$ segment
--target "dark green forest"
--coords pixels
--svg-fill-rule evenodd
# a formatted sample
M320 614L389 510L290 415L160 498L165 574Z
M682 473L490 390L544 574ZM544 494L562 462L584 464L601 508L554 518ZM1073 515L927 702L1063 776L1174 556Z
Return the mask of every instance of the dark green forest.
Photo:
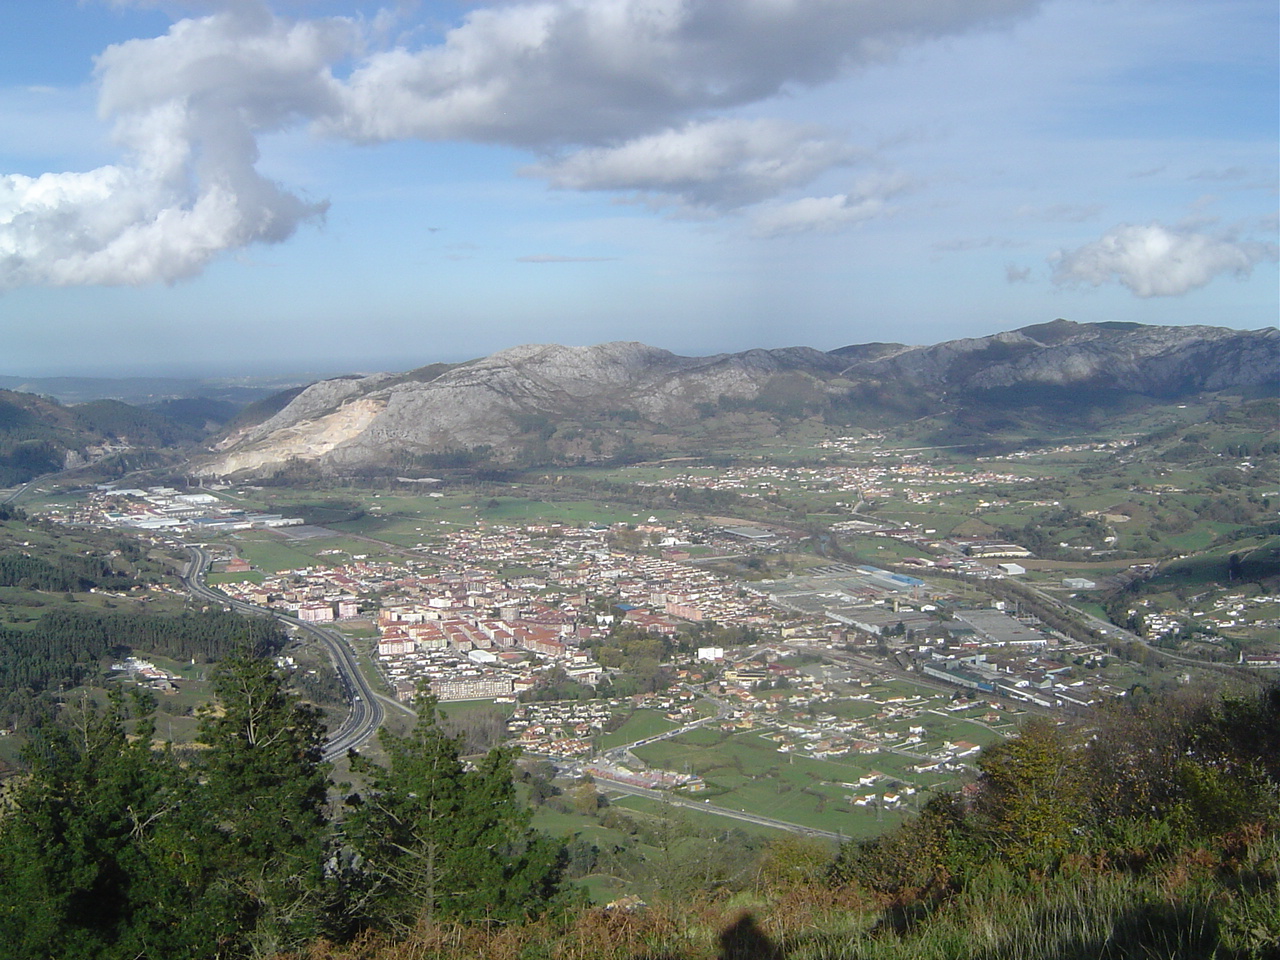
M513 753L497 748L471 766L461 762L459 741L442 732L431 700L424 699L415 731L403 738L384 734L388 766L360 765L367 785L358 792L336 795L321 757L324 732L318 713L289 694L270 660L240 655L227 660L215 676L216 708L205 711L195 750L157 744L148 701L114 695L106 712L75 704L38 730L25 754L29 773L10 791L0 827L0 957L100 960L140 958L266 957L327 937L348 940L367 930L400 934L438 918L474 924L517 923L557 906L563 846L528 829L528 812L515 801Z
M195 749L157 744L148 702L115 695L104 712L73 704L39 730L25 753L29 771L10 789L0 827L0 956L19 958L171 958L304 956L327 960L490 957L667 960L891 958L1269 958L1280 948L1280 686L1239 694L1186 689L1167 699L1122 705L1078 727L1037 720L982 754L971 786L931 800L919 814L879 838L845 845L833 856L798 837L768 842L754 868L708 873L703 884L657 884L652 904L616 915L588 906L566 879L570 847L580 859L583 843L537 834L517 797L515 753L502 747L467 761L427 697L409 734L382 734L385 765L353 757L357 785L334 785L321 755L323 731L316 711L291 697L269 659L235 655L215 675L216 707L205 711Z
M259 655L280 649L287 638L273 619L242 616L216 609L186 612L176 615L145 615L125 613L103 613L63 608L52 610L27 629L0 628L0 722L25 724L51 709L53 701L47 696L102 677L110 661L137 652L181 661L216 662L244 649Z

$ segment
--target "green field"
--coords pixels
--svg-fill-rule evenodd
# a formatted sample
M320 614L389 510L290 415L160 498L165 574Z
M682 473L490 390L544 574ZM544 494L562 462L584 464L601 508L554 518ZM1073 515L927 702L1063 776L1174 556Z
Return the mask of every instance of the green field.
M209 586L216 587L221 585L237 583L247 583L262 584L265 575L259 571L248 571L237 573L208 573L205 578L206 582Z
M621 727L602 736L601 741L602 747L606 749L648 738L677 728L681 725L667 720L661 711L640 709L631 714Z
M729 736L709 747L701 734L698 743L688 742L684 736L636 748L636 755L657 768L699 774L707 783L710 803L849 836L868 836L880 831L884 818L895 814L854 806L849 798L852 793L865 792L845 785L874 770L895 777L905 777L911 761L885 754L857 760L822 760L778 752L776 745L753 731Z
M314 554L290 542L282 541L274 535L252 536L246 534L236 539L235 544L239 554L255 568L266 573L273 573L316 566L327 566L332 565L317 558ZM308 541L313 550L324 549L315 541Z

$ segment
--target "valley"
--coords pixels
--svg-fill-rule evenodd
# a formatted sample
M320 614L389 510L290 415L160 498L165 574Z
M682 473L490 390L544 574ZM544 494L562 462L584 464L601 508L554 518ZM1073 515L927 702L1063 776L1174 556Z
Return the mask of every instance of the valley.
M1256 695L1280 674L1280 406L1259 386L1126 398L1107 407L935 400L895 411L880 391L861 424L790 397L773 368L750 400L695 401L693 419L669 424L619 406L576 439L551 410L518 415L516 436L410 453L387 436L374 459L349 457L386 408L354 379L288 393L200 443L143 444L112 434L122 450L11 485L0 521L0 629L6 643L0 769L16 785L33 732L80 701L106 705L128 690L153 698L156 749L190 751L205 737L226 637L250 624L261 650L325 731L319 758L332 765L331 804L351 804L415 732L415 707L427 693L469 765L504 749L519 757L515 788L533 829L564 840L566 886L598 906L745 888L917 830L933 813L990 781L989 760L1038 729L1083 730L1200 690ZM453 367L384 380L392 389L439 381ZM612 403L631 388L618 373L608 388ZM614 436L591 457L591 429ZM168 617L155 637L134 627ZM80 646L76 631L104 639Z
M1209 670L1244 671L1242 660L1264 665L1278 648L1277 535L1265 522L1269 460L1210 453L1203 464L1167 457L1194 431L1212 452L1264 433L1272 408L1218 403L1220 427L1205 426L1206 405L1167 405L1094 438L1043 438L1001 457L923 445L908 431L837 436L805 447L777 442L714 458L508 472L486 478L449 470L434 478L226 484L206 481L188 492L109 485L87 494L40 488L26 494L35 513L64 523L147 535L160 549L201 542L213 560L208 580L223 596L344 633L382 697L409 699L424 681L443 702L488 701L528 758L549 760L572 779L588 772L600 790L671 789L712 811L753 813L835 836L871 836L973 774L972 757L1035 713L1079 715L1111 699L1168 690ZM715 721L654 740L619 753L607 747L608 727L642 715L680 718L713 702ZM1189 594L1183 570L1199 570L1201 589ZM600 705L592 719L575 719L578 703Z

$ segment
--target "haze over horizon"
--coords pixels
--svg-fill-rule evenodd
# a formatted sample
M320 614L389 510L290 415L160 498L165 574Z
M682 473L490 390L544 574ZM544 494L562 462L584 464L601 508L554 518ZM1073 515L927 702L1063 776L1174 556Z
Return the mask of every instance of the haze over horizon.
M0 309L8 375L220 374L271 370L368 371L467 359L523 343L640 340L684 355L801 345L825 349L869 341L934 342L1066 319L1263 328L1280 316L1276 214L1280 12L1262 0L758 0L566 0L373 4L352 0L98 0L9 3L0 55Z

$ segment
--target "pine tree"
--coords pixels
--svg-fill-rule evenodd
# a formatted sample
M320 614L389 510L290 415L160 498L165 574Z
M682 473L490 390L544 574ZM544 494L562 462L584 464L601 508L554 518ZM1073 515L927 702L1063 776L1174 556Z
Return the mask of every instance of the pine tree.
M152 749L152 721L140 718L131 737L125 731L130 717L123 698L116 694L102 713L88 701L71 707L68 724L41 728L26 755L30 774L12 798L11 810L0 822L0 942L5 956L105 960L142 956L191 957L204 954L190 939L183 917L183 890L169 868L174 848L172 826L184 802L183 777L169 754ZM138 699L134 712L147 713L150 705Z
M460 741L442 730L434 698L422 697L414 730L402 737L383 731L380 738L389 762L385 768L354 756L352 768L366 776L370 788L357 801L347 824L347 835L362 864L351 886L358 919L402 931L440 917L473 921L512 921L543 911L555 893L564 867L563 846L529 828L530 813L517 802L513 780L515 751L496 747L471 768L462 762Z
M206 880L201 912L216 924L218 941L229 954L269 955L302 943L316 932L324 899L323 863L326 855L328 767L322 760L324 730L318 712L289 694L270 660L240 655L224 663L213 682L219 707L203 716L198 739L208 747L200 761L201 791L192 809L199 819L190 823L199 867Z

